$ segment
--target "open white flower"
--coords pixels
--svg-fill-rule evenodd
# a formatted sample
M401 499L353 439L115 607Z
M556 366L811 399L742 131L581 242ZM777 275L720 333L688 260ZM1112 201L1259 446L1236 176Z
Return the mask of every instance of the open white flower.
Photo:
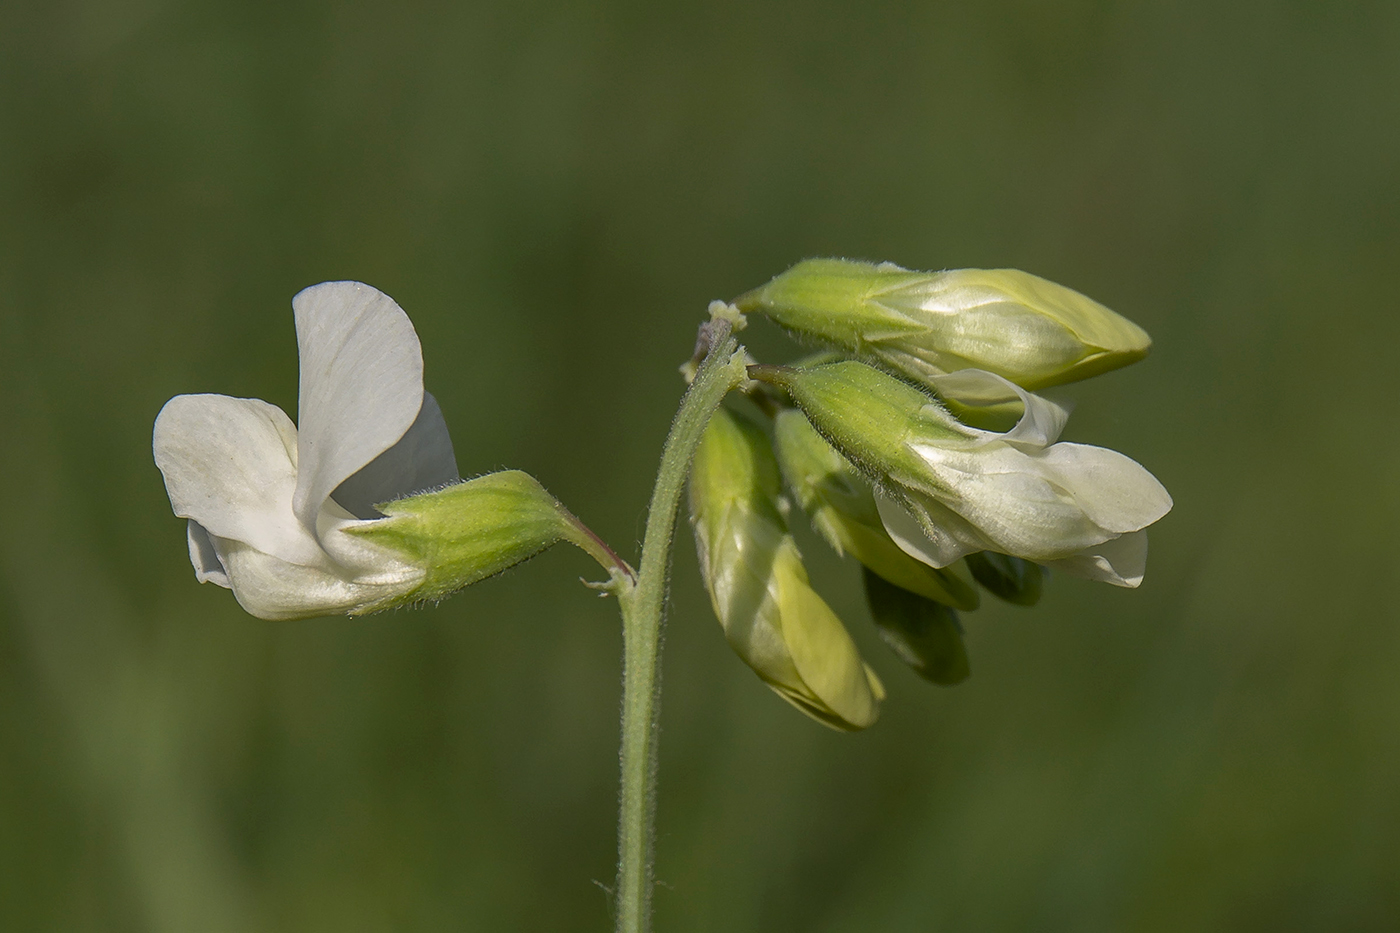
M188 520L189 554L199 580L230 588L245 610L264 619L289 619L329 614L366 612L402 601L424 581L426 567L352 532L381 519L374 505L459 479L451 442L439 406L424 390L421 345L407 316L390 297L369 286L353 282L330 282L306 288L293 299L300 360L299 428L278 408L264 401L209 394L176 396L165 405L155 423L153 447L175 514Z

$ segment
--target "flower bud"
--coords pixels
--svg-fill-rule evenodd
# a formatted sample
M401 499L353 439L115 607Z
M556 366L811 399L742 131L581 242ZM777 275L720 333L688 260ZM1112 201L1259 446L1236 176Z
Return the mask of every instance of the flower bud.
M774 691L811 717L833 728L848 730L864 729L876 720L884 690L875 674L864 664L851 637L833 611L811 587L798 550L783 517L778 469L767 439L761 430L721 407L709 422L695 457L690 478L690 506L701 570L713 607L732 648Z
M968 678L970 669L957 612L951 607L888 583L867 568L864 577L867 600L880 636L899 657L925 679L944 685L954 685Z
M1140 584L1146 557L1144 529L1170 511L1172 500L1160 483L1136 462L1112 450L1073 443L1053 443L1065 421L1065 411L993 374L974 369L934 378L937 388L971 408L1011 390L1018 392L1023 411L1014 427L1002 433L961 424L943 405L901 381L863 364L849 361L806 368L750 367L751 376L783 387L822 435L877 483L876 504L886 529L899 548L934 567L945 567L970 553L990 551L1061 568L1067 572L1131 588Z
M940 570L912 558L895 544L882 524L871 487L850 462L822 438L799 410L787 409L777 413L774 423L775 447L784 478L819 532L839 554L850 554L884 580L927 599L968 610L977 608L979 596L962 561Z
M530 474L513 470L493 473L435 491L392 501L378 506L387 518L361 524L349 530L356 536L400 555L406 562L425 568L426 574L420 586L391 605L401 605L439 599L523 561L561 541L571 541L590 551L593 545L574 518ZM371 611L388 608L377 604Z
M915 436L937 437L954 443L966 437L966 429L928 394L868 365L850 360L795 368L760 365L748 367L751 378L779 386L786 391L807 416L812 426L831 444L870 475L915 476L924 470L923 460L910 450L908 441Z
M1039 565L1019 558L987 551L968 554L965 561L974 579L999 598L1016 605L1033 606L1039 601L1042 591L1044 572Z
M763 286L734 301L743 312L762 312L788 330L816 339L921 381L940 374L974 367L996 373L1025 388L1038 388L1080 380L1141 360L1151 347L1150 336L1135 324L1080 293L1016 269L964 269L933 273L910 271L890 263L879 264L833 259L816 259L803 261Z

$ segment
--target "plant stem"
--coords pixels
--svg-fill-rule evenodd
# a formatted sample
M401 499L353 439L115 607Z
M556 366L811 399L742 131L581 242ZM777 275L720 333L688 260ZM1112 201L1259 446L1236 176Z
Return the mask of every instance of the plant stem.
M656 762L656 725L659 691L657 676L663 612L676 514L690 464L707 422L726 394L745 378L744 356L729 333L728 321L710 323L710 349L682 401L664 447L648 514L637 583L618 590L624 629L624 682L621 739L621 776L616 930L620 933L649 933L653 882L653 832Z

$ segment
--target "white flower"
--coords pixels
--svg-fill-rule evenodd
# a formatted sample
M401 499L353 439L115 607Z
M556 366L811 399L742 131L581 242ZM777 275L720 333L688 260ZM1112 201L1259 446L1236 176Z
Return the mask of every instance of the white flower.
M1141 583L1146 555L1145 528L1169 512L1173 502L1163 486L1137 462L1112 450L1074 443L1055 443L1068 415L1062 408L990 372L970 369L929 378L944 403L937 402L920 390L862 363L847 361L800 368L751 366L751 376L784 387L820 433L875 481L879 513L886 530L903 551L939 569L973 552L990 551L1022 558L1116 585L1134 587ZM1010 409L1020 416L1010 431L1000 432L969 425L1005 417Z
M198 580L230 588L245 610L264 619L288 619L346 612L363 613L402 601L423 583L426 568L351 531L382 520L373 505L459 479L448 430L435 400L423 390L421 348L411 322L392 299L372 287L354 282L332 282L306 288L293 299L300 360L299 430L282 410L264 401L208 394L176 396L165 405L155 423L153 447L175 514L188 520L189 552Z
M1147 551L1146 528L1171 510L1172 500L1162 484L1137 462L1108 448L1056 441L1068 414L1054 403L1025 391L1002 377L979 370L966 370L929 380L944 399L969 408L1004 406L1007 400L1018 398L1025 409L1013 429L1003 433L960 425L933 405L930 410L963 436L952 440L942 431L922 435L916 430L905 439L909 451L924 465L920 475L905 477L876 498L880 515L893 540L910 555L941 568L972 552L988 550L1024 558L1079 576L1127 587L1137 587L1143 579Z

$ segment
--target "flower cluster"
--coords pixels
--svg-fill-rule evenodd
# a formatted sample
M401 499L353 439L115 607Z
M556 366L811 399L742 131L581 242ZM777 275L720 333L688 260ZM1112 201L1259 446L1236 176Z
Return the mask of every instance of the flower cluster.
M849 729L867 726L876 713L863 702L882 694L844 629L820 598L782 599L794 579L810 590L786 524L787 505L777 475L827 543L863 564L867 601L882 639L919 674L936 683L957 684L969 671L958 612L977 608L981 589L1024 606L1039 600L1045 568L1125 587L1137 587L1144 577L1147 528L1171 510L1171 498L1159 482L1136 461L1106 448L1058 441L1068 412L1028 390L1094 376L1145 357L1151 341L1139 327L1079 293L1016 270L960 270L934 274L842 260L809 260L737 300L726 314L763 313L797 336L830 346L831 351L792 366L752 365L750 394L771 421L771 446L763 430L728 413L713 421L692 480L691 500L703 575L730 643L770 686L823 723ZM863 699L852 716L823 697L858 695ZM825 657L813 658L813 629L824 631ZM822 670L820 691L805 670Z
M958 614L978 608L982 591L1024 606L1039 600L1046 568L1130 588L1144 579L1147 528L1172 508L1166 489L1140 464L1110 449L1058 441L1068 412L1030 389L1081 379L1142 359L1151 341L1139 327L1076 292L1016 270L959 270L934 274L843 260L809 260L728 305L715 302L696 358L682 370L695 379L710 336L723 332L730 371L707 405L744 379L743 352L728 334L757 313L829 351L790 366L750 364L743 387L768 425L721 407L698 436L689 484L690 513L710 601L731 646L766 684L805 713L833 728L859 730L875 722L885 690L836 614L813 587L788 524L794 501L833 549L862 563L867 601L882 639L926 680L955 685L970 673ZM174 512L186 520L189 554L198 580L230 588L246 611L268 620L369 612L437 599L566 540L589 552L613 578L601 586L632 607L635 572L526 473L505 470L462 482L442 411L424 388L422 351L410 320L390 297L360 282L329 282L306 289L293 300L301 366L298 422L263 400L184 394L169 400L155 422L153 448Z

